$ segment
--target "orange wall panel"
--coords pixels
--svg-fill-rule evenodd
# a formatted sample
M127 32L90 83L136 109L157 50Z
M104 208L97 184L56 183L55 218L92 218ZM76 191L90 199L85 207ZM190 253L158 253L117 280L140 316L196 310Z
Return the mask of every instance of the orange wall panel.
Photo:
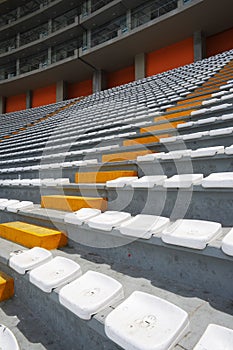
M146 65L146 76L150 76L184 65L192 63L194 59L193 46L193 39L192 37L182 41L163 48L147 54Z
M225 51L229 50L233 48L233 28L230 29L225 31L209 37L207 37L206 42L206 49L207 57L209 57Z
M19 94L21 95L11 96L7 97L6 102L6 113L22 110L26 109L26 94Z
M92 94L92 80L88 80L84 81L70 84L68 86L68 99L69 99L82 96L87 96L91 94Z
M110 88L124 84L126 84L135 80L135 70L134 66L131 66L126 68L113 72L107 74L107 88Z
M32 107L36 107L53 103L57 102L56 101L56 85L52 85L50 86L49 86L37 89L33 91L32 96Z

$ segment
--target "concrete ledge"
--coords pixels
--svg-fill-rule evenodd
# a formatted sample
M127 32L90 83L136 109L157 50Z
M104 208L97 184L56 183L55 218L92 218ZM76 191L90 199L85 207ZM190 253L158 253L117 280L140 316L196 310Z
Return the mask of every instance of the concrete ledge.
M201 157L197 158L183 157L181 159L167 160L156 160L148 162L139 162L138 166L143 174L148 175L159 175L164 174L170 177L176 174L195 173L203 173L204 176L208 176L212 173L217 172L227 171L232 172L233 170L233 155L224 155L216 155L212 157Z
M41 196L46 195L60 195L107 198L108 202L108 210L126 211L134 215L142 213L146 214L166 216L172 219L188 218L193 219L199 219L219 222L224 226L233 226L232 207L233 209L232 196L233 189L229 188L204 188L201 186L196 186L185 189L170 188L168 189L158 186L150 189L136 188L134 189L129 186L122 188L115 189L111 188L106 188L105 184L91 185L93 184L85 184L79 185L74 184L61 187L26 187L22 188L18 187L1 187L1 198L17 198L20 200L32 200L36 205L40 203ZM157 168L156 173L161 175L163 172ZM184 169L186 163L181 161L181 165ZM5 216L0 210L0 217ZM168 168L171 163L166 161ZM175 169L175 163L171 169ZM27 211L28 216L31 211ZM156 163L151 167L156 166ZM34 208L39 209L39 207Z
M155 215L161 215L169 218L173 220L182 218L197 219L220 222L224 226L233 226L232 207L233 209L232 196L233 189L228 188L210 189L204 188L201 186L195 186L185 189L170 188L166 189L161 186L157 186L151 189L141 189L137 188L133 189L129 185L121 189L108 189L108 210L128 211L133 215L136 215L141 213Z
M143 271L142 276L147 276L148 279L153 278L165 278L170 281L175 281L190 288L197 288L203 292L206 291L214 296L218 295L228 299L232 296L233 280L233 258L224 254L220 249L223 236L229 231L229 228L223 228L223 235L216 240L212 242L202 251L176 246L165 244L159 235L148 240L142 239L135 240L121 235L116 229L110 232L106 232L98 230L90 229L88 225L78 226L68 224L64 224L64 213L50 210L49 216L45 209L38 209L31 211L25 211L18 214L8 214L4 212L5 218L12 219L12 215L19 220L37 224L52 225L56 228L62 229L68 233L69 241L69 246L73 246L73 251L78 254L82 253L85 258L89 259L95 257L101 260L102 263L109 264L116 266L121 265L126 266L130 269L134 269Z

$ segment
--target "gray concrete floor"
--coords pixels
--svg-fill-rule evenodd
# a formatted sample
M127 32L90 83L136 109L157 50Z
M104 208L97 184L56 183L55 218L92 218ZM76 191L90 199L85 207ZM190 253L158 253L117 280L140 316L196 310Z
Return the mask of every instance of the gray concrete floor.
M20 302L20 300L16 297L0 304L0 322L9 328L14 334L19 344L21 350L57 350L61 349L59 340L58 336L50 331L48 325L44 324L42 320L33 312L33 308L30 310L24 305Z

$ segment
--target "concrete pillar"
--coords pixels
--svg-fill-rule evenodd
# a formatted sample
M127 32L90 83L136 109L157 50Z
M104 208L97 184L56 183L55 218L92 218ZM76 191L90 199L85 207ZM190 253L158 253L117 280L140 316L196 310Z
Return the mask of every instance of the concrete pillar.
M32 108L32 91L30 90L29 89L26 93L26 109Z
M50 46L48 49L48 64L49 66L52 62L52 49Z
M91 49L91 30L87 30L87 31L86 35L87 33L86 39L87 41L86 42L88 50L90 47Z
M48 34L51 34L52 32L52 19L49 19L48 22Z
M177 7L180 8L184 5L184 4L183 0L178 0Z
M130 8L128 11L127 9L126 18L126 25L128 29L128 31L132 29L131 13L131 12Z
M135 80L137 80L142 79L146 77L146 72L145 57L145 53L140 53L135 56Z
M17 18L20 18L21 12L21 8L19 7L17 7Z
M87 1L83 2L82 7L82 17L86 18L84 17L88 15L91 13L91 0L85 0Z
M85 51L85 50L90 48L91 46L91 30L87 30L83 32L83 43L82 50Z
M18 32L16 36L16 47L19 48L20 46L20 33Z
M6 99L5 96L0 96L0 114L4 114L5 112L6 103Z
M20 75L20 61L18 58L16 61L16 76Z
M93 93L104 90L106 87L106 77L105 73L101 70L95 70L93 74Z
M66 100L67 98L67 83L65 81L61 80L62 81L58 81L56 85L56 102L60 102Z
M204 59L206 56L206 39L204 33L201 31L196 31L193 36L194 48L194 62Z

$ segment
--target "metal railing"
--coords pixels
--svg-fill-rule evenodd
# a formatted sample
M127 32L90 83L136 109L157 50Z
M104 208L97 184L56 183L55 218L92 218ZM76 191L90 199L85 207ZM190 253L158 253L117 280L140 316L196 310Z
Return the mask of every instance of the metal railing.
M178 0L171 0L162 6L159 6L159 1L151 1L133 10L131 16L131 24L126 14L111 21L96 29L91 31L91 36L88 40L88 34L86 41L84 34L83 36L48 49L38 55L16 60L3 67L0 67L0 80L6 80L18 75L24 74L31 71L48 67L50 65L76 55L76 51L80 48L86 49L96 46L113 39L135 28L177 8L177 4ZM20 42L16 40L16 44L24 45L29 42L36 40L43 35L43 37L51 33L51 29L48 28L48 23L46 23L46 27L40 25L40 27L46 30L40 33L37 32L38 28L35 28L35 33L30 31L26 33L24 39L21 34ZM9 48L6 44L5 47L1 47L2 52L7 49L9 52ZM72 20L72 15L68 16L68 20ZM58 30L60 26L59 24L57 28L55 25L54 29Z
M48 23L45 23L41 25L28 31L21 34L20 35L20 43L19 47L30 43L39 39L42 39L48 36Z
M76 52L81 46L81 38L79 38L74 40L54 47L48 50L44 51L38 55L33 55L10 63L10 64L0 67L0 81L10 79L10 78L34 71L40 69L44 69L57 62L59 62L68 58L75 56Z
M79 15L79 11L78 8L76 8L74 9L69 11L57 17L52 20L52 26L51 31L54 32L55 32L75 22L76 17Z
M0 16L0 27L5 25L10 24L26 16L35 12L44 7L50 6L49 5L53 2L57 0L32 0L34 1L30 1L22 6L9 12Z
M108 23L92 32L91 41L91 47L93 47L100 44L110 40L116 37L120 34L124 34L127 30L126 17L126 15L124 15Z
M142 25L171 11L177 8L178 6L178 0L169 0L169 1L161 6L160 4L159 6L159 2L151 1L148 3L141 6L140 6L132 11L131 25L132 29L133 29Z
M114 0L92 0L91 7L91 13L92 13L103 7L109 3L113 1Z

